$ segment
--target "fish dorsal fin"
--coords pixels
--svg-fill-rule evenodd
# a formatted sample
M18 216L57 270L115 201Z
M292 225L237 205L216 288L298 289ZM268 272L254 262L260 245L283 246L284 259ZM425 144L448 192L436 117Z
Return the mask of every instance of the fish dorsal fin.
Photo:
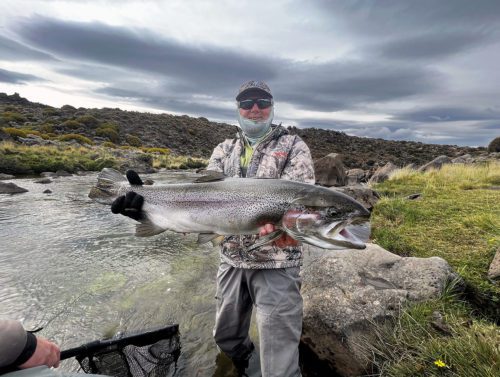
M223 236L213 233L202 233L198 234L198 239L197 241L199 245L204 244L210 242L212 242L213 247L214 246L218 245L222 242Z
M194 183L203 183L217 181L221 181L227 178L222 172L215 171L211 170L200 170L196 172L203 175L194 181Z
M142 180L136 171L132 170L128 170L126 171L126 175L128 182L132 185L136 185L141 186L143 185L143 181Z
M156 235L161 233L165 231L166 229L159 227L152 222L148 219L144 219L146 220L141 220L141 223L137 224L136 227L136 231L135 235L138 237L148 237Z

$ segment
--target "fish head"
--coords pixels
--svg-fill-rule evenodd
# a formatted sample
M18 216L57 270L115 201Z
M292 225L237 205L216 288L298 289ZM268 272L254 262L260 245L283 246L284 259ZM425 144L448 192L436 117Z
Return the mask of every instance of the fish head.
M298 206L287 211L282 218L282 228L295 239L323 248L330 249L345 249L349 248L358 249L364 249L370 235L370 212L358 202L350 198L345 201L340 201L334 205L326 206Z

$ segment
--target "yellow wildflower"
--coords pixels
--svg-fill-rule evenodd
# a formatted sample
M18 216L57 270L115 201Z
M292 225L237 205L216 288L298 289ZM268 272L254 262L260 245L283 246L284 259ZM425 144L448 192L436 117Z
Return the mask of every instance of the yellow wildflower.
M434 361L434 363L437 367L442 368L447 367L447 366L442 360L438 359L439 360Z

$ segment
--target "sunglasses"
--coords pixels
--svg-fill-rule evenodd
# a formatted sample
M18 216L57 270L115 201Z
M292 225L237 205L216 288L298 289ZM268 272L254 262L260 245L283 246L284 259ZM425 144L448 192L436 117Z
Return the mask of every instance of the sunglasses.
M257 104L258 108L262 110L270 107L274 104L273 103L271 99L246 99L248 100L243 100L238 103L239 108L246 110L249 110L253 108L254 104Z

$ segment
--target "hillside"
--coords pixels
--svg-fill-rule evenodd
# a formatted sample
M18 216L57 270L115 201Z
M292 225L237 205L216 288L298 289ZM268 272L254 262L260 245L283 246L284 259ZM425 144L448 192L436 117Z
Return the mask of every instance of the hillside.
M65 134L79 134L100 143L108 141L118 145L137 144L152 147L169 148L174 154L208 158L215 145L227 138L234 138L236 127L228 124L212 122L203 117L195 118L186 115L178 116L167 114L156 114L108 108L96 109L77 108L67 105L57 108L38 103L33 103L17 94L9 95L0 92L0 128L18 128L38 131L50 138L54 138ZM342 153L345 165L350 168L370 169L389 162L402 166L412 163L419 165L427 162L440 155L456 156L468 153L474 155L483 152L486 148L475 148L446 145L425 144L417 142L395 141L350 136L342 132L312 128L304 129L289 127L290 132L300 135L309 146L315 160L330 153Z

